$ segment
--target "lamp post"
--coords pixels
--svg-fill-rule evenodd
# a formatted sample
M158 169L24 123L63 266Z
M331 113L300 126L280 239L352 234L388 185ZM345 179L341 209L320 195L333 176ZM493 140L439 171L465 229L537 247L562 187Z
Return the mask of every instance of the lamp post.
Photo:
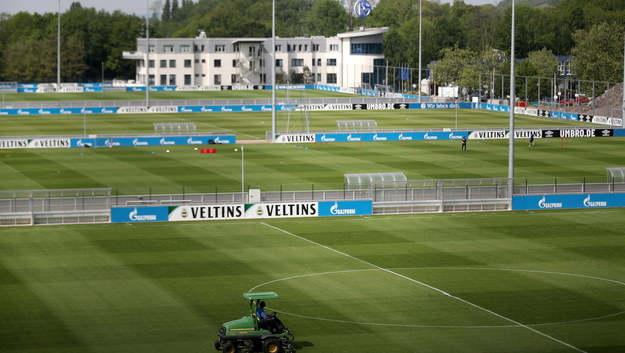
M511 34L511 53L510 60L511 64L510 79L509 122L510 126L509 127L509 150L508 173L508 177L510 185L510 198L512 194L514 182L514 139L515 135L514 128L514 117L515 95L515 19L515 0L512 0Z
M61 70L60 51L60 41L61 43L60 34L60 26L61 20L60 22L61 12L61 0L59 0L58 2L58 6L57 27L57 90L60 90L60 80L61 82L60 75Z
M276 82L275 77L276 57L275 34L275 0L273 0L272 3L272 52L271 73L272 95L272 131L271 142L275 142L276 132Z
M422 72L421 74L422 66L422 0L420 0L419 3L419 53L418 86L418 103L422 102L421 97L422 95L421 90L421 86Z
M146 0L146 24L145 22L146 30L146 107L149 107L150 103L150 97L149 93L150 89L149 72L150 72L149 67L149 54L150 50L149 39L149 0Z

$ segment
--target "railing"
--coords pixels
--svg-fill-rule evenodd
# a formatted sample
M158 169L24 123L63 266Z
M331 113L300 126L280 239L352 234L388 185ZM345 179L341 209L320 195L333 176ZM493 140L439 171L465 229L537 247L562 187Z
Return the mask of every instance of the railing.
M510 210L512 195L584 194L611 193L625 193L625 182L586 182L585 178L581 180L553 179L549 182L543 180L515 179L513 185L505 178L486 179L410 180L355 190L350 190L345 187L316 189L314 184L309 189L285 190L285 186L271 186L261 193L261 202L298 202L354 200L373 200L374 214L420 213L429 212L469 212ZM218 192L186 193L183 188L182 193L169 193L157 194L151 192L139 195L121 195L110 189L69 189L55 190L0 191L0 225L66 224L75 223L105 223L110 221L110 209L117 207L168 206L185 205L199 205L249 203L249 192ZM512 185L513 194L509 193Z

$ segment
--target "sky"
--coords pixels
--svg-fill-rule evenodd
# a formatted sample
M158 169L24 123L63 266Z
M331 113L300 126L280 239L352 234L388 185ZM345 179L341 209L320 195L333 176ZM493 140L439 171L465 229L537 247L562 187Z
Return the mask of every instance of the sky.
M79 1L83 7L94 8L111 12L118 10L131 14L135 14L143 16L146 12L147 0L60 0L61 12L65 12L73 2ZM57 13L59 6L59 0L0 0L0 13L5 12L10 14L14 14L21 11L31 12L32 13L36 12L41 14L46 13ZM489 4L496 4L500 0L463 0L468 4L476 5ZM447 3L453 2L453 0L442 0L442 2ZM150 0L151 4L159 0ZM166 1L160 0L163 4Z

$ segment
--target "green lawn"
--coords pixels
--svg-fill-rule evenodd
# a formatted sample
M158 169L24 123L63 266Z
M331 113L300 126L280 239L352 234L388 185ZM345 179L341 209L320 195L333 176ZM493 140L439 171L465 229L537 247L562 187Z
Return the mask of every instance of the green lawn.
M52 116L0 116L0 136L43 135L83 135L86 129L87 134L137 134L154 132L153 123L169 123L186 122L195 123L199 132L211 132L220 131L235 134L239 140L258 139L265 139L266 132L272 131L271 112L221 112L215 113L149 114L68 115ZM428 129L433 128L466 129L483 127L509 127L509 114L503 113L465 109L459 109L456 116L456 110L354 111L321 111L307 113L310 131L337 130L337 120L375 120L379 129ZM515 119L515 126L520 127L553 126L570 126L591 125L588 123L517 115ZM306 116L300 112L276 112L276 130L281 131L304 131L303 126Z
M193 192L241 191L241 146L219 145L216 154L200 154L193 146L77 149L42 149L0 150L0 172L4 177L0 190L37 189L88 188L112 187L120 194L170 193ZM507 141L489 140L470 140L467 152L461 152L459 141L385 142L292 145L253 144L245 146L245 184L265 191L279 190L281 184L284 190L343 189L343 174L381 172L404 172L409 179L507 178L508 149ZM515 154L515 176L520 179L529 178L531 182L552 182L558 177L559 183L570 182L606 182L606 168L622 166L625 155L625 139L619 138L579 139L538 139L535 147L529 148L523 139L518 142Z
M81 92L78 93L0 93L5 102L37 102L60 101L118 101L145 100L146 96L145 92ZM161 92L150 92L150 100L209 100L232 99L271 99L271 90L235 90L233 91L183 91ZM343 97L354 98L353 94L315 90L276 90L276 98L339 98Z
M254 221L219 221L196 223L126 224L3 228L0 242L0 341L3 352L211 352L220 323L245 316L247 305L241 294L249 290L276 291L282 298L268 303L295 334L298 352L331 352L364 353L381 351L450 353L465 352L486 353L625 352L625 256L625 216L623 209L596 210L449 214Z

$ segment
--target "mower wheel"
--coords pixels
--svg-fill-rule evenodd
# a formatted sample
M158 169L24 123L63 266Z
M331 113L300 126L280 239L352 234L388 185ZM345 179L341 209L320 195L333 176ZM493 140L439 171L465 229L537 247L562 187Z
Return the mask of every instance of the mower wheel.
M264 353L282 353L282 346L280 341L274 338L267 338L263 343L263 347Z

